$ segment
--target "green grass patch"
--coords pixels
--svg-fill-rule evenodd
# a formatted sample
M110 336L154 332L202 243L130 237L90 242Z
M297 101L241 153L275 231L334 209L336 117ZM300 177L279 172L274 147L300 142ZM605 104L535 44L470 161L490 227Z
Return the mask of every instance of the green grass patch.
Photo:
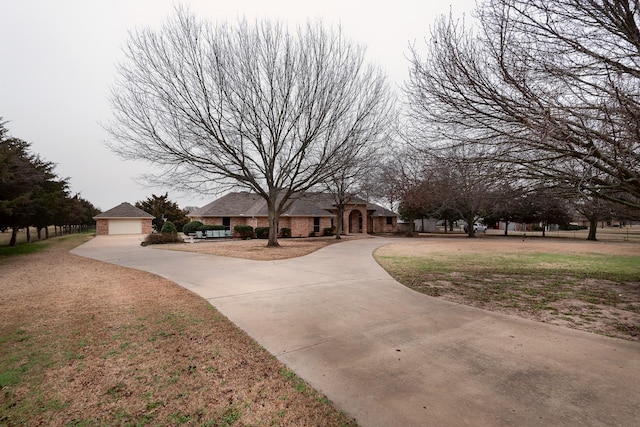
M640 281L640 257L597 254L583 254L517 253L452 254L448 253L433 253L426 257L376 256L377 260L386 268L397 270L408 268L424 273L434 272L441 273L447 273L494 274L514 275L521 274L550 277L560 275L569 275L580 278L589 277L617 281Z
M0 259L20 255L25 255L34 253L46 248L50 245L50 241L46 240L44 241L38 241L34 242L17 244L16 246L0 246Z
M93 236L93 232L83 232L60 236L55 236L45 240L34 241L27 243L25 242L19 243L15 246L9 246L0 244L0 261L11 257L36 253L53 245L64 245L70 249L79 245L87 241Z

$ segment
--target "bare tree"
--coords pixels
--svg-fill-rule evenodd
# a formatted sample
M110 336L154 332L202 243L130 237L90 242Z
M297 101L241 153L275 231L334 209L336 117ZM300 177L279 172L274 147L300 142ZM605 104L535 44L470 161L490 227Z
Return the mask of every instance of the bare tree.
M374 135L362 134L353 136L356 138L361 138L369 143L353 144L354 152L350 154L351 161L344 163L342 168L336 170L324 183L324 189L332 196L336 212L336 239L340 239L344 229L344 215L346 207L352 200L354 195L359 195L368 189L367 187L374 178L373 177L379 170L381 163L380 159L383 154L388 153L382 143L390 140L389 134L381 135ZM381 129L386 129L391 125L394 116L390 114L385 118L387 125L382 124Z
M390 95L383 75L379 69L365 64L363 48L348 42L339 30L327 29L318 22L310 23L294 32L288 31L282 24L260 21L252 25L243 20L235 26L211 24L198 19L180 9L159 31L143 30L132 33L125 50L127 59L119 66L119 78L110 96L115 118L107 127L114 140L110 146L125 158L144 159L159 167L160 173L147 177L157 183L182 190L206 191L241 186L256 192L267 202L269 216L269 246L276 246L279 216L298 195L333 176L352 161L358 150L353 146L371 143L368 139L353 136L366 134L375 139L391 106Z
M376 187L371 189L374 197L385 201L391 208L399 213L410 225L407 235L414 236L414 220L421 211L424 204L424 197L426 193L422 190L421 185L424 181L424 161L410 146L404 144L399 146L393 147L392 151L381 164L376 174Z
M425 59L421 58L417 48L412 49L411 76L406 86L411 115L417 130L434 143L477 143L490 148L496 161L510 162L514 175L538 180L555 181L582 193L639 209L640 176L640 2L635 0L493 0L483 2L478 9L479 26L474 29L449 17L440 19L435 25Z

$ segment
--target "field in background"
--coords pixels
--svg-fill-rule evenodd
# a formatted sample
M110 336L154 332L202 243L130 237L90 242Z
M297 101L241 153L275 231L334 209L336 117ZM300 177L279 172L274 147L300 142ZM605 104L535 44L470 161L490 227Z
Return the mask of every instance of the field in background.
M4 232L0 232L0 246L8 246L11 236L11 230L9 229ZM17 235L17 243L19 244L27 242L27 236L26 229L20 229ZM37 229L34 227L30 227L31 238L31 242L37 241ZM49 226L49 237L55 237L55 230L54 226ZM43 240L45 237L45 232L43 228L42 233ZM61 235L60 230L58 227L58 234Z

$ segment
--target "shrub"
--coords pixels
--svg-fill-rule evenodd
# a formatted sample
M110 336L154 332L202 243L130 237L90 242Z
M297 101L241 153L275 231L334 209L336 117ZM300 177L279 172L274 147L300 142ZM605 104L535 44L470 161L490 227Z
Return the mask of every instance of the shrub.
M317 233L315 231L311 231L309 234L309 237L317 237Z
M323 235L326 236L331 236L335 234L335 227L329 227L323 229Z
M269 227L256 227L255 230L256 237L259 239L267 239L269 235Z
M241 238L246 239L250 239L254 237L254 232L253 227L246 225L237 225L234 227L234 231L239 234Z
M282 229L281 227L281 237L286 238L290 238L291 236L291 230L292 229L283 227Z
M183 239L175 232L173 233L155 233L147 235L145 239L141 244L143 246L154 244L178 243L182 243Z
M199 227L203 225L202 222L198 221L191 221L189 222L183 226L182 230L185 235L187 235L191 233L195 233Z
M175 225L170 221L166 221L163 225L161 231L162 234L173 233L177 233L177 230Z
M202 225L197 228L197 231L200 231L205 232L209 230L225 230L225 227L222 225Z

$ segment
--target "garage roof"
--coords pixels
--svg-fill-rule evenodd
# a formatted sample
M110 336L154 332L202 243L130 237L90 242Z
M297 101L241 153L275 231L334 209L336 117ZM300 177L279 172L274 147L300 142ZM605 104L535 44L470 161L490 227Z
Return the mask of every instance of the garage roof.
M136 219L143 219L154 218L154 216L126 202L124 202L119 205L109 210L99 214L92 219L121 219L125 218Z

